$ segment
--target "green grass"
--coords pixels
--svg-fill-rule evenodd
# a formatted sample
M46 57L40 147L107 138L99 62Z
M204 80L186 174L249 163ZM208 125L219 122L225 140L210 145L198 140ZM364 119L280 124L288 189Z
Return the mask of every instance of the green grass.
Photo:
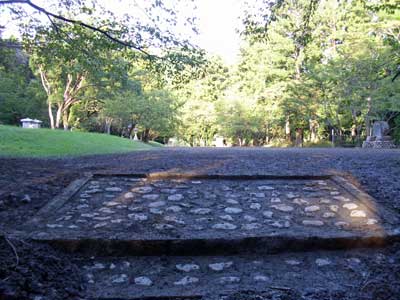
M154 147L164 147L164 144L158 143L160 142L153 141L149 141L148 144Z
M74 156L130 152L137 150L147 150L156 148L153 145L109 135L96 133L71 132L59 130L41 129L26 129L10 126L0 125L0 156L27 157L49 157Z

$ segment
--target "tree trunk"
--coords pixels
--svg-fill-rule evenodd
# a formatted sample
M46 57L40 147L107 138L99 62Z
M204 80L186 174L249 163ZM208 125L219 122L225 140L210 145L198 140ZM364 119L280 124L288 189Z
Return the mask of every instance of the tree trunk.
M52 105L50 101L48 101L48 111L50 122L51 129L55 129L54 118L52 109Z
M111 130L112 120L114 119L107 117L105 119L105 131L103 131L107 134L111 134Z
M365 121L366 133L367 136L371 136L371 125L370 114L372 107L371 101L371 97L367 97L367 107L368 109L365 117Z
M310 141L313 143L318 141L317 130L319 126L318 122L316 120L310 119L309 119L310 137Z
M62 107L60 104L57 108L56 117L55 124L55 128L60 128L61 121L62 115Z
M269 131L270 127L269 129L269 123L267 123L266 126L266 134L265 143L268 145L270 141L269 133L270 129Z
M298 147L303 147L303 129L301 128L297 128L296 131L296 137L295 146Z
M63 127L65 131L69 130L69 111L67 108L63 113Z
M290 117L288 114L286 117L285 127L285 131L286 139L289 143L291 140L291 134L290 121Z
M146 143L149 141L149 137L150 129L148 128L147 127L144 131L143 137L142 141Z

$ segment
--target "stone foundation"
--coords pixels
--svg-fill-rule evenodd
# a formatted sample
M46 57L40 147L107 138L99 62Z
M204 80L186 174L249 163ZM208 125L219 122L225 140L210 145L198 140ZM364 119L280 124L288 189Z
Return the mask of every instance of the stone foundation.
M362 147L362 148L366 148L383 149L390 149L397 148L397 146L392 142L394 141L364 141Z

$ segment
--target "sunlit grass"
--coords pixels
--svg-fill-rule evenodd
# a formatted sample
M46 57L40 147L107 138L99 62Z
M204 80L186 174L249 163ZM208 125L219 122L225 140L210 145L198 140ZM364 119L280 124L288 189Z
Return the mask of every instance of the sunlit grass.
M17 127L0 125L0 156L31 157L46 157L69 156L75 156L97 154L118 153L129 152L137 150L147 150L156 148L153 145L109 135L96 133L71 132L61 130L39 129L25 129Z

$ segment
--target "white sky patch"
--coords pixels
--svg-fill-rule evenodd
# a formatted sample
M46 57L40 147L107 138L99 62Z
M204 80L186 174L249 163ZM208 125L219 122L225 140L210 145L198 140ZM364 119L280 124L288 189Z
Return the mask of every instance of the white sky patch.
M240 26L240 22L239 18L241 14L242 0L197 0L199 21L198 23L200 34L198 38L199 45L204 48L212 54L220 55L224 59L226 63L232 64L236 62L237 57L240 45L240 39L239 34L235 32Z

